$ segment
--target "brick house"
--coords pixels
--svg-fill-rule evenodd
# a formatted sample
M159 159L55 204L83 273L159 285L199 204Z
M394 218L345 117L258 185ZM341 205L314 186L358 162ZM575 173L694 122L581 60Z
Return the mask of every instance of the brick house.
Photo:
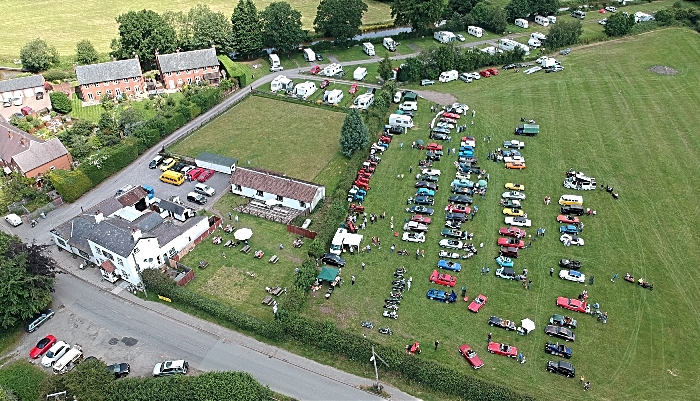
M108 95L114 97L122 95L129 97L137 96L144 93L143 87L144 81L138 58L81 66L77 66L75 69L79 85L78 92L81 99L86 102L99 102L103 96Z
M71 156L58 138L45 141L21 130L5 122L0 117L0 164L6 174L16 171L27 177L39 177L47 171L55 169L69 170L72 162Z
M160 74L160 78L163 84L166 89L176 89L180 88L184 85L206 81L213 85L217 85L220 81L219 61L216 56L216 52L214 47L211 48L160 55L156 51L156 61Z
M16 97L20 97L33 98L37 96L43 96L44 92L44 79L42 75L34 75L26 77L17 78L0 81L0 96L4 99L12 99Z

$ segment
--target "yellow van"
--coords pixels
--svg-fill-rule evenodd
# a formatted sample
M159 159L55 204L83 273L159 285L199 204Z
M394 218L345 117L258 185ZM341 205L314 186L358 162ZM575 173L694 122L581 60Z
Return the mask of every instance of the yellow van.
M167 158L162 162L161 167L160 166L161 171L166 171L173 167L176 162L177 161L173 158Z
M563 206L566 205L578 205L582 206L583 204L583 198L582 196L570 195L562 195L559 200L559 204Z
M185 180L184 175L178 172L172 171L166 171L160 176L160 180L167 183L175 185L179 185L178 186L183 184Z

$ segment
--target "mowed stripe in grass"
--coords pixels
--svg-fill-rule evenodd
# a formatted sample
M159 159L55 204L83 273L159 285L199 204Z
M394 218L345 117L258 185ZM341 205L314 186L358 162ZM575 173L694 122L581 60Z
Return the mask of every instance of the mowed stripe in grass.
M698 237L692 224L697 211L698 165L698 94L692 88L700 79L700 73L692 68L700 59L700 46L696 33L682 29L671 29L613 42L576 49L562 60L567 70L561 73L528 75L503 72L500 76L468 84L457 82L440 86L477 110L475 128L466 130L478 138L477 153L490 176L490 189L485 200L476 199L481 211L465 228L476 233L475 243L485 243L478 256L465 262L458 276L456 292L465 284L470 299L482 292L491 299L477 316L468 312L464 301L452 306L425 299L425 291L434 286L426 280L437 261L439 234L454 168L449 157L435 165L444 172L436 201L434 222L425 244L426 258L414 259L415 245L407 245L392 235L388 219L367 227L366 243L372 235L382 238L382 249L351 258L343 274L357 276L357 284L335 291L330 302L313 303L316 316L337 318L340 324L361 333L359 320L374 320L375 324L391 326L395 334L390 338L367 332L369 337L401 347L416 339L427 346L422 356L471 371L455 351L461 343L471 343L488 365L474 374L544 399L558 399L563 392L568 399L671 399L694 398L697 390L696 374L700 354L692 345L698 341L697 327L700 322L698 258ZM532 235L538 226L547 228L547 236L539 239L516 262L517 272L527 267L533 280L533 290L494 277L497 230L504 220L497 202L504 183L516 181L527 185L524 208L533 222ZM428 102L421 103L415 129L402 138L396 136L371 182L372 188L364 205L372 212L394 216L395 230L401 233L407 197L415 193L407 169L423 154L406 147L415 138L427 141ZM547 338L542 331L552 313L562 313L555 305L556 296L576 297L584 287L611 317L606 326L589 316L568 313L579 320L572 364L593 384L593 390L583 394L577 380L569 380L546 373L543 366L551 358L541 351ZM559 242L556 199L565 192L562 186L565 171L572 166L619 190L620 199L616 201L606 191L583 191L585 206L598 210L596 218L584 216L586 246L565 248ZM538 138L525 138L526 171L505 171L501 165L484 160L487 153L509 138L520 117L535 118L543 130ZM393 269L404 265L414 279L411 290L402 301L398 321L381 318L381 306L390 289ZM583 260L583 273L595 276L595 285L584 286L549 277L549 270L563 257ZM487 326L486 321L491 314L518 321L529 316L538 324L536 332L524 337ZM526 365L485 353L486 335L493 331L494 339L517 346L528 357ZM621 279L627 272L654 282L655 290L651 292ZM647 70L658 63L679 70L678 76L661 76ZM388 251L390 244L408 248L411 256L401 257ZM480 276L481 266L490 266L490 276ZM541 201L547 194L555 201L548 207ZM438 338L441 344L437 352L429 345ZM493 136L490 146L483 143L483 136ZM615 284L609 282L614 272L620 276ZM404 150L399 150L396 141L404 141ZM362 261L368 264L364 272L359 268ZM395 177L404 172L404 181Z
M316 176L331 163L335 165L342 164L339 141L340 132L345 116L342 112L321 109L273 99L252 96L235 106L201 129L170 147L172 152L194 157L204 151L236 158L240 166L262 168L286 174L291 177L313 181ZM324 174L320 183L326 185L334 181L335 177Z

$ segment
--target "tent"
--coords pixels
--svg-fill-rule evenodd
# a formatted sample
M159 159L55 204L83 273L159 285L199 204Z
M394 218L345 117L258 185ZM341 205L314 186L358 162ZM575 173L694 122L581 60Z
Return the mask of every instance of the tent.
M521 321L521 326L524 330L527 335L530 332L535 330L535 324L531 319L527 318Z
M323 267L320 274L316 277L320 281L325 281L332 282L335 280L339 273L339 269L335 268L325 267Z

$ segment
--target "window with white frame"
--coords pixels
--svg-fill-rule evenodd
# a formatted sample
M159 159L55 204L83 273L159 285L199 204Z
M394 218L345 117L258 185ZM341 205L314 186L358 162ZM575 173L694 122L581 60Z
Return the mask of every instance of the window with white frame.
M261 190L257 190L256 193L256 195L262 197L263 195L263 191Z
M279 195L277 195L276 198L277 201L281 202L283 201L283 197Z

